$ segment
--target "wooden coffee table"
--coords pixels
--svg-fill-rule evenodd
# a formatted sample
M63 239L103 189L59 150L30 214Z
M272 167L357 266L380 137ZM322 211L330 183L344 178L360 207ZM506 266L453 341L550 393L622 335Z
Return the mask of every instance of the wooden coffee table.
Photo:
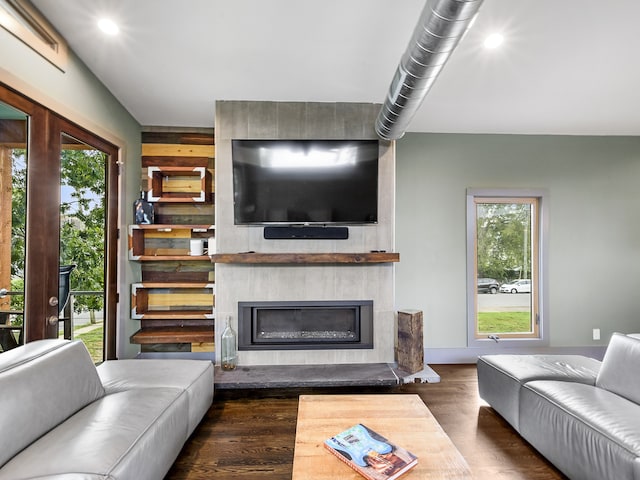
M403 475L401 479L471 479L472 475L466 462L418 395L300 395L299 401L292 480L362 479L363 477L331 454L323 446L324 440L358 423L364 424L398 445L414 453L418 458L418 465Z

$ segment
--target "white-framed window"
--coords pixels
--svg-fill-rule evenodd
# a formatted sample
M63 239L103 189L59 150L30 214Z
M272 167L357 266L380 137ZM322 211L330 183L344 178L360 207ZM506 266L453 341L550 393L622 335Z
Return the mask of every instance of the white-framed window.
M467 189L467 295L468 345L484 347L506 345L512 346L516 343L544 345L548 343L548 319L546 295L547 245L547 192L539 189Z
M32 4L27 0L0 0L0 26L2 27L61 70L65 71L68 59L68 48L66 42Z

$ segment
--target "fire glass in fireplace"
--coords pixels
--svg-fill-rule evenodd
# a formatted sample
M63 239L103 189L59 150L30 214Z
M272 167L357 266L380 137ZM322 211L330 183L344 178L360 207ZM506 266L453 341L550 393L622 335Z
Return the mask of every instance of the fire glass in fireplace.
M373 348L373 300L363 301L315 301L293 302L239 302L238 329L238 350L312 349L337 349Z

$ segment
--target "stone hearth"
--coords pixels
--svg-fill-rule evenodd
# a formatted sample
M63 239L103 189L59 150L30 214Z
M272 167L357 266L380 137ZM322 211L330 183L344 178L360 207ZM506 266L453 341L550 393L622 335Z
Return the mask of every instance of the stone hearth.
M397 368L394 364L378 363L366 364L308 365L241 366L232 371L224 371L217 366L215 372L215 388L223 390L228 389L294 388L337 387L377 386L384 387L392 387L408 383L436 383L440 381L439 375L427 365L423 371L411 375Z

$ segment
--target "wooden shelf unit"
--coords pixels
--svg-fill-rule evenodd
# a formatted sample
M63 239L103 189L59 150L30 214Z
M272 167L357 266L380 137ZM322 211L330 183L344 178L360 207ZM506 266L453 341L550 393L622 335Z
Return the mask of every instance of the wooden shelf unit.
M193 225L145 224L143 225L129 225L128 244L129 259L137 261L190 260L207 260L206 255L196 257L189 255L189 240L194 239L200 239L204 241L215 234L215 225Z
M245 253L224 253L212 255L210 260L214 263L239 264L353 264L369 264L390 263L399 262L399 253L381 252L357 253L262 253L249 252Z
M157 344L191 343L204 344L213 344L214 340L214 329L209 327L195 327L191 326L179 327L151 327L139 330L133 334L130 338L131 343L144 345Z
M148 166L148 196L147 200L150 202L182 202L186 203L201 202L206 202L210 200L211 184L211 176L206 167L160 166Z
M132 260L143 262L158 262L181 261L195 261L210 260L210 257L207 255L198 256L188 255L159 255L155 256L149 255L142 255Z
M213 319L215 315L215 283L176 283L144 282L132 284L131 289L131 319Z
M214 351L215 299L214 267L208 255L190 256L190 239L207 239L215 236L214 207L215 196L213 187L215 150L212 132L176 132L156 131L142 133L142 153L141 188L147 191L147 200L154 205L156 225L129 225L128 234L129 260L141 263L141 282L131 284L131 319L140 322L140 329L130 337L130 343L142 345L142 352L156 351L169 352L210 352Z

